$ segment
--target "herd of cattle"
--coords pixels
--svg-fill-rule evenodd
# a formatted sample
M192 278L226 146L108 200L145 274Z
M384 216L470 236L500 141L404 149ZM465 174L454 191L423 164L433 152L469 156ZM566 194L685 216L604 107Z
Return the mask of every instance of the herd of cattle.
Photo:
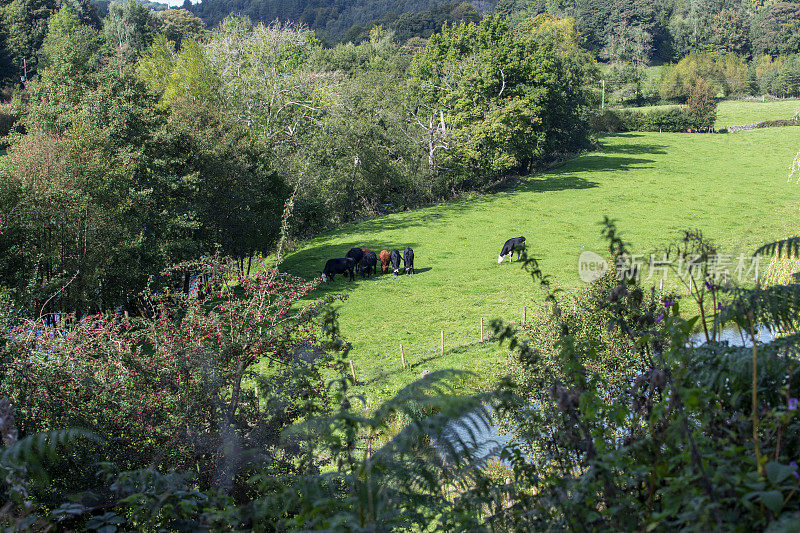
M395 275L399 275L401 255L397 248L390 251L382 250L379 257L373 251L366 248L351 248L344 258L331 259L326 262L322 275L322 282L333 281L336 274L348 275L351 282L355 279L355 271L359 271L364 279L375 273L379 258L381 266L382 273L387 273L390 264ZM510 261L513 262L513 254L517 251L518 259L525 246L525 237L515 237L507 240L504 245L498 258L498 263L502 263L505 257L509 257ZM403 254L404 270L406 274L414 274L414 253L412 248L406 247Z
M344 258L331 259L326 262L322 275L323 282L332 281L336 274L348 275L351 282L355 277L355 271L359 271L364 279L376 273L378 258L375 252L366 248L351 248ZM401 255L397 248L390 251L384 250L380 251L380 261L382 273L387 273L390 264L395 275L399 275ZM404 270L406 274L414 274L414 253L412 248L406 247L403 254Z

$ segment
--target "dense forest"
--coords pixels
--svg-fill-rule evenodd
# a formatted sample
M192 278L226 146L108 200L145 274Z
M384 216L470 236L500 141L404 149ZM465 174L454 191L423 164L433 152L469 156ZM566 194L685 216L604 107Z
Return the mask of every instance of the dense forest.
M641 284L614 221L601 224L612 268L578 294L562 293L532 255L515 264L543 301L541 313L524 325L492 321L490 338L505 350L507 376L477 392L463 387L468 371L429 371L377 406L353 391L356 379L336 310L347 295L319 289L321 278L303 279L280 270L283 257L296 241L345 223L488 190L596 147L602 68L595 56L636 77L654 58L677 60L658 82L659 97L688 105L666 113L689 139L713 129L717 95L790 87L796 49L749 37L747 50L709 49L707 35L684 44L677 10L657 25L635 10L614 30L587 27L564 6L498 6L503 15L463 4L337 4L340 14L316 3L266 3L252 18L220 8L209 25L188 9L152 10L140 2L110 2L106 15L81 0L3 0L0 192L0 527L14 531L287 531L792 530L800 517L800 423L798 417L800 291L795 283L751 287L720 278L714 269L715 248L699 232L687 232L669 251L693 260L693 280L685 297ZM495 415L514 424L520 440L485 451L475 436ZM763 254L799 256L800 240L796 237L761 248ZM738 324L745 347L718 341L724 324ZM771 6L733 10L748 18L748 37ZM771 345L757 342L760 326L783 334ZM691 9L686 27L712 26ZM791 35L790 23L779 22L776 31Z
M469 11L483 13L492 9L492 4L486 1L467 3L457 2L442 10L441 4L447 3L440 0L389 0L378 2L363 0L298 0L286 1L264 0L208 0L196 4L190 9L211 27L215 26L229 14L234 13L245 15L254 20L269 23L275 20L288 21L305 25L319 34L325 41L333 43L343 40L350 29L356 26L366 26L385 17L394 18L399 16L416 14L406 23L405 32L411 32L417 23L427 27L434 23L441 27L441 23L459 16L457 11Z

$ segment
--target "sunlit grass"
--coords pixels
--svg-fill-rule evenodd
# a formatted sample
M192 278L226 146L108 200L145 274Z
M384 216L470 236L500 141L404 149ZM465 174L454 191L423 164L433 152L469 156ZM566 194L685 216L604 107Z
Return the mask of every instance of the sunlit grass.
M306 277L318 276L327 258L342 257L350 247L358 245L375 250L414 247L417 275L396 277L389 275L351 283L339 278L320 290L350 294L340 310L342 333L353 344L352 357L361 389L372 405L420 375L421 370L452 367L476 371L476 384L488 381L505 371L506 351L487 343L451 351L451 347L477 341L481 317L487 331L490 318L520 321L523 305L532 306L541 302L542 292L517 264L497 264L497 256L505 239L524 234L531 254L541 259L541 265L559 287L572 292L582 286L576 271L579 253L588 249L604 254L606 245L601 237L599 223L606 214L615 219L636 253L657 252L680 238L683 229L701 229L725 254L751 253L760 244L799 232L800 185L786 182L787 170L800 144L800 128L772 128L727 135L634 133L602 137L602 150L586 154L525 181L509 191L475 197L347 225L305 243L286 257L282 269ZM445 332L446 357L438 357L441 330ZM410 369L402 370L399 349L402 342Z
M734 125L742 125L771 120L792 119L800 110L800 99L787 99L761 102L756 100L726 100L719 102L717 109L717 116L715 127L719 129ZM663 110L680 107L679 105L666 105L639 107L626 107L622 109L636 109L645 111L652 110Z

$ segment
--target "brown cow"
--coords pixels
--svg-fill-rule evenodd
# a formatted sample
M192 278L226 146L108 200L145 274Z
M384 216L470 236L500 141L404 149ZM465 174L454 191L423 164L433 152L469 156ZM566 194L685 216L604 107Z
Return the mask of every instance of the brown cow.
M382 271L383 274L387 273L388 268L390 263L390 254L388 250L382 250L380 253L380 259Z

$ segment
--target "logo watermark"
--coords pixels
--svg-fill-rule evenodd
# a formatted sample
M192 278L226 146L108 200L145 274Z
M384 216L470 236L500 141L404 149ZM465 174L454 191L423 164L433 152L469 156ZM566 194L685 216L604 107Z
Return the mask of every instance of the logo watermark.
M716 281L735 280L740 283L758 280L761 260L761 255L750 256L742 253L737 256L729 254L702 255L698 254L681 255L671 258L664 254L660 257L655 254L623 254L617 257L615 263L617 280L629 279L650 281L656 279L667 279L671 274L682 279L686 277L706 277ZM578 273L581 280L588 283L603 277L609 269L609 262L597 253L585 250L580 256L578 263Z
M609 264L603 257L596 253L591 251L585 251L580 254L578 265L578 271L580 279L586 283L590 283L603 277L609 269Z

